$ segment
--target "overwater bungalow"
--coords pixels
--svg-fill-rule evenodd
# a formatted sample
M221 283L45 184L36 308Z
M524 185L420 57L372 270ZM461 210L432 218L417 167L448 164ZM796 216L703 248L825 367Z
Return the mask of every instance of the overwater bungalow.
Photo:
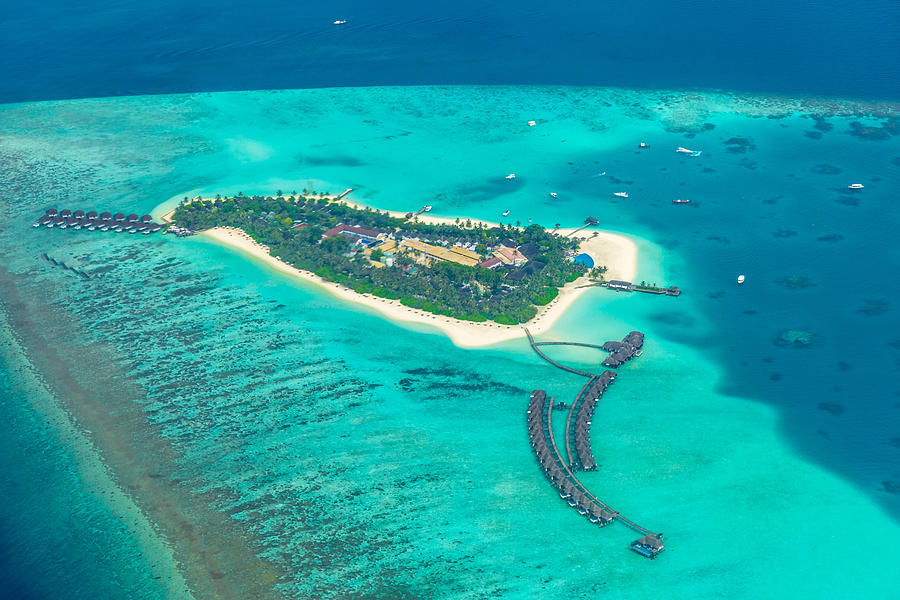
M73 215L74 217L79 219L85 216L85 211L79 209L79 210L74 211Z
M96 219L98 216L98 212L93 210L88 212L87 212L85 216L90 219Z
M663 534L648 534L633 542L630 547L634 551L648 558L654 559L664 548L664 544L661 539Z
M109 212L102 212L99 216L100 219L104 221L108 221L112 219L112 214Z
M126 218L126 221L131 222L138 222L140 218L138 214L132 213L133 214L129 214Z
M67 218L72 216L72 211L68 209L63 209L63 210L59 212L59 216L63 218Z
M52 217L57 216L58 212L59 211L55 208L50 208L46 210L45 215L48 216Z
M113 220L119 222L124 222L125 220L125 214L121 212L117 212L119 213L115 213L112 217Z
M146 214L140 217L140 221L144 223L150 223L152 220L152 216L148 214Z

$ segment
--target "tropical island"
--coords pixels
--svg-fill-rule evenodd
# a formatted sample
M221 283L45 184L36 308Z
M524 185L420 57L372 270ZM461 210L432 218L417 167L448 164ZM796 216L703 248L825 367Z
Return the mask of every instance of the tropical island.
M424 208L415 214L381 211L346 201L343 197L308 194L279 194L272 196L234 196L183 200L167 219L180 230L201 231L222 242L275 262L307 279L339 288L345 298L364 301L395 318L453 325L450 337L463 346L483 345L522 335L490 335L485 326L506 329L521 323L548 327L559 314L549 314L554 305L560 314L590 282L586 277L601 279L608 269L598 261L613 258L626 265L615 273L633 276L634 244L622 236L581 229L545 229L536 223L525 227L479 221L430 217ZM481 330L470 336L456 335L467 326L479 325ZM400 307L416 315L397 314ZM587 245L592 253L583 253Z

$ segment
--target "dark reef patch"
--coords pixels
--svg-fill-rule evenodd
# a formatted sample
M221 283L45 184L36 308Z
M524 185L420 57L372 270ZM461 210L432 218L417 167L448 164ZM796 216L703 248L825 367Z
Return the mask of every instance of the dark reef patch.
M883 481L882 483L884 491L891 494L900 494L900 480L889 480L887 481Z
M853 366L849 363L843 361L839 361L838 364L838 369L843 372L847 372L853 369Z
M809 138L818 140L822 138L823 134L821 132L808 130L804 131L804 135Z
M821 132L829 132L834 128L833 124L827 121L826 117L818 115L819 116L812 116L813 120L815 121L814 128L815 129Z
M836 202L847 206L860 206L860 201L858 196L844 195L840 196L835 199Z
M861 307L856 310L856 314L861 314L867 317L874 317L884 315L890 308L890 304L887 300L881 299L867 299Z
M821 236L817 238L817 241L822 242L831 243L835 243L840 241L844 239L843 235L837 234L829 234L827 235Z
M806 277L798 275L790 275L774 282L785 289L796 290L805 289L816 285L813 281Z
M855 121L850 124L849 134L858 138L871 141L883 141L888 139L892 136L900 134L900 118L891 118L885 119L880 126L873 126L865 125L858 121Z
M842 169L836 166L824 163L820 163L811 169L813 173L821 175L833 175L841 173Z
M743 154L756 149L756 145L748 138L742 137L732 137L723 142L728 152L739 154Z
M838 416L843 414L844 410L844 406L838 403L830 402L821 402L818 406L819 409L825 412Z
M743 158L738 164L743 167L748 169L755 170L757 166L757 162L752 160L748 158Z

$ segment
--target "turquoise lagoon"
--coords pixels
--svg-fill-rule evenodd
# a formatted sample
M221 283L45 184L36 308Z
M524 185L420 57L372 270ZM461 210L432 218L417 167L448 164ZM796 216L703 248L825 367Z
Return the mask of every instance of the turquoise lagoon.
M225 93L9 105L0 108L2 177L4 303L23 357L30 360L109 465L109 474L156 525L197 596L252 597L271 586L287 597L480 598L631 597L892 597L900 586L889 547L898 534L898 456L897 349L890 326L895 286L883 273L898 262L890 194L900 180L900 147L889 107L874 117L855 104L581 88L433 88L424 87ZM527 441L522 408L531 389L544 388L561 400L573 396L583 382L538 360L522 340L478 350L457 349L441 333L397 325L201 238L178 239L29 228L47 206L149 212L166 200L196 194L343 189L354 187L354 198L382 209L413 210L430 203L438 215L501 220L574 226L591 214L606 228L633 235L640 248L638 280L679 284L687 293L677 299L588 292L546 337L599 343L638 328L649 336L645 355L624 367L594 418L592 440L600 471L583 476L589 487L623 514L666 536L666 553L653 563L626 550L635 534L618 525L599 530L562 503L540 474ZM123 550L110 558L123 579L120 598L165 593L146 580L153 540L97 522ZM30 416L7 421L8 443L29 441L40 408L6 386L4 409ZM60 571L41 574L49 581L104 550L71 538L60 544ZM11 514L25 555L40 547L45 534L23 515ZM81 531L80 511L98 510L95 496L72 492L73 513L56 517L62 526ZM37 502L33 463L7 461ZM92 274L84 280L39 258L43 252ZM124 444L167 450L116 462ZM559 351L559 358L597 368L595 354ZM104 569L83 573L84 586L102 590ZM797 330L810 343L784 345L784 332ZM64 465L66 437L47 441ZM262 557L254 568L240 569L244 554ZM169 522L169 494L184 522ZM697 158L675 153L677 145L703 151ZM857 180L867 185L860 195L843 191ZM43 349L53 347L57 362L42 362ZM741 271L749 277L743 289L732 283ZM72 482L71 467L53 476ZM867 350L850 352L849 339Z

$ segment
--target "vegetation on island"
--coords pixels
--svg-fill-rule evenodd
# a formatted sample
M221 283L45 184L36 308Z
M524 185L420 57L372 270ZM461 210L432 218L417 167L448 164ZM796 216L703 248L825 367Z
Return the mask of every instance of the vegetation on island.
M488 227L468 220L442 225L421 223L416 217L398 218L377 210L354 208L329 198L309 196L242 196L183 202L173 214L174 225L197 231L219 226L237 227L268 248L270 254L292 265L359 292L396 300L407 306L463 320L515 324L530 320L541 306L556 298L559 288L587 272L587 268L573 260L579 241L554 234L537 225ZM366 232L365 237L351 231L334 232L348 225ZM431 251L416 251L423 246Z

